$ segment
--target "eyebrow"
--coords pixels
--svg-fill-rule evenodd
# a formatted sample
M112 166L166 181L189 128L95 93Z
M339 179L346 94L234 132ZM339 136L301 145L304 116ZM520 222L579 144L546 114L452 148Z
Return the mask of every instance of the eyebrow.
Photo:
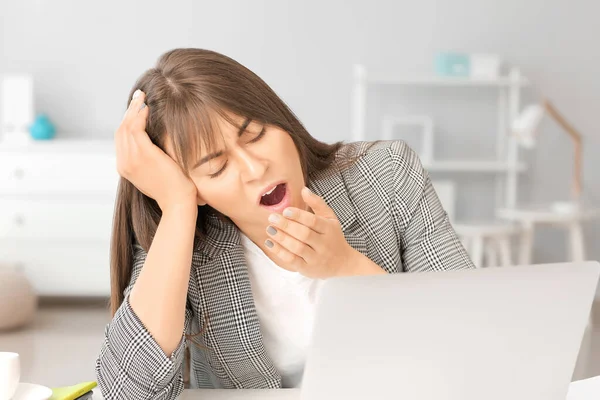
M196 163L194 165L192 168L193 169L197 168L203 164L211 160L219 157L223 155L223 151L219 151L214 153L207 155L203 157ZM240 137L244 132L245 131L252 120L250 118L246 118L244 122L238 131L238 137Z

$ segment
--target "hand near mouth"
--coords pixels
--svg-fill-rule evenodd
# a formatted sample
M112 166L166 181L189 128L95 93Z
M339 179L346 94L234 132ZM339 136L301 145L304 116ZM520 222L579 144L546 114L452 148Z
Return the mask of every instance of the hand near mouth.
M362 254L354 249L347 243L338 220L333 210L317 195L311 192L308 188L303 188L302 196L307 205L313 210L314 214L297 208L289 207L284 210L283 215L277 214L271 214L269 218L270 225L267 229L267 234L271 237L265 243L267 250L272 253L285 264L284 267L298 272L308 277L322 279L339 276L385 273L385 271Z

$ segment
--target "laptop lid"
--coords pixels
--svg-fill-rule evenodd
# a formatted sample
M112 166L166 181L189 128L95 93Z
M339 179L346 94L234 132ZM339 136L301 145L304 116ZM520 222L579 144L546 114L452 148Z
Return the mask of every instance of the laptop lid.
M426 273L419 273L331 279L324 284L318 303L311 345L308 352L301 394L303 400L339 399L500 400L565 400L600 275L600 263L584 262Z

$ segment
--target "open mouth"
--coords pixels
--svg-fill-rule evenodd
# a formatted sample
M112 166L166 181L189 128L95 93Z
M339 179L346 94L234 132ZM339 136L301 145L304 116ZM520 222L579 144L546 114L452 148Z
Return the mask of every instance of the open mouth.
M285 197L287 189L286 183L281 183L273 188L268 192L263 195L260 200L260 205L271 207L280 204Z

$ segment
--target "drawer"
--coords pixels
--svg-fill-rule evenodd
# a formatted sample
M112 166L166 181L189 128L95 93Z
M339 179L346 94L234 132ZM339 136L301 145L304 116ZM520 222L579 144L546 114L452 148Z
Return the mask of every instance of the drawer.
M52 244L42 241L24 241L0 240L0 263L7 263L14 264L21 268L29 279L38 294L44 296L110 296L109 242L104 242L77 244L66 241Z
M77 201L62 199L48 199L42 198L35 200L10 199L6 198L0 198L0 238L26 239L79 240L110 240L114 207L114 202L106 200L98 201L91 199L84 201Z
M23 193L71 193L82 194L115 192L119 180L119 176L116 170L116 159L113 155L101 153L82 154L62 153L13 153L0 153L0 193L8 194Z

